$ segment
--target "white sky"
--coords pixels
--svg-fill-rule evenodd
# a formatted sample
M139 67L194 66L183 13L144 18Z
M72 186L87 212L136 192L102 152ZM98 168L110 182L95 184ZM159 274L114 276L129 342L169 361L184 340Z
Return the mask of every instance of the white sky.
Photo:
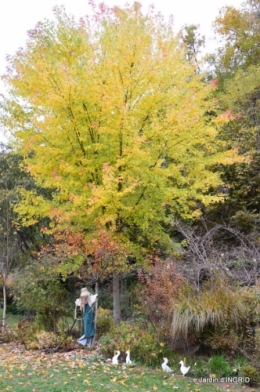
M88 4L88 0L0 0L0 75L5 72L7 54L14 54L19 47L24 47L27 36L27 31L33 28L40 20L53 18L53 14L52 10L55 5L64 5L66 9L67 13L73 14L77 18L85 15L89 12L90 8ZM155 10L160 12L167 17L173 15L177 33L185 24L199 24L201 35L205 35L208 51L214 47L211 37L213 36L212 23L218 15L220 9L224 6L228 5L240 8L243 0L139 0L145 11L150 4L154 4ZM104 0L103 2L108 5L119 5L123 6L127 3L132 4L134 0ZM4 88L2 83L0 83L0 94L4 93ZM103 1L96 0L95 2L99 3ZM0 128L0 141L2 132Z

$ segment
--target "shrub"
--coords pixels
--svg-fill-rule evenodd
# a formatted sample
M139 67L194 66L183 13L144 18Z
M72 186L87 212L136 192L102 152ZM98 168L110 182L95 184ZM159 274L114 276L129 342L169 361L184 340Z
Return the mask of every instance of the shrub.
M25 345L26 350L27 349L31 348L31 344L37 339L35 337L38 330L39 330L37 324L36 324L34 319L29 318L27 319L21 320L18 322L17 331L17 337L20 342ZM33 347L36 348L38 347Z
M243 377L248 377L250 381L249 380L249 385L251 386L256 385L260 382L260 378L258 370L254 367L249 365L242 367L242 373Z
M11 303L13 304L7 305L7 313L10 313L14 315L23 315L26 313L21 309L19 309L15 303Z
M57 332L56 336L57 344L59 347L69 349L75 346L75 338L73 338L70 328L71 330L71 322L73 322L74 321L69 318L67 318L63 317L58 320L57 327ZM71 332L68 334L69 330Z
M205 346L209 347L212 350L219 352L231 353L237 351L239 345L239 341L240 337L238 332L238 328L231 327L229 322L228 317L221 325L212 327L212 326L206 327L201 335L200 339L203 340Z
M57 323L60 317L70 315L72 311L72 305L69 293L66 289L65 283L61 281L60 276L54 273L50 265L46 265L42 262L38 262L40 263L27 265L23 275L19 277L15 283L14 295L17 307L25 311L32 311L36 314L36 318L39 325L40 329L48 330L53 332L57 332Z
M70 337L63 333L59 334L58 335L53 332L46 331L42 330L38 330L35 334L32 339L28 339L28 341L26 341L26 348L29 350L35 350L52 349L58 346L63 348L67 348L72 346L73 344L74 346L74 338Z
M15 342L20 340L19 337L18 331L17 327L13 326L9 327L3 332L5 333L0 333L0 343L3 342L7 343L11 342Z
M138 325L130 323L122 323L114 327L110 333L101 337L100 342L102 346L101 351L104 356L111 358L114 354L115 350L120 350L122 359L125 360L125 354L126 350L131 350L131 358L135 361L151 366L162 364L162 359L165 355L170 359L173 355L172 351L166 348L164 344L155 339L153 335L149 331L139 327Z
M29 348L45 349L49 348L53 348L57 346L57 335L52 332L49 332L41 330L41 331L36 332L35 337L35 339L33 343Z
M114 326L114 321L112 313L112 311L107 309L99 308L98 311L97 319L96 332L98 336L101 336L105 334L110 332Z
M27 350L55 348L58 344L61 348L66 348L74 346L75 340L70 336L68 336L66 331L62 327L57 333L51 332L46 331L39 328L39 324L32 318L28 318L19 320L18 325L14 327L8 327L5 333L1 337L4 342L12 342L17 341L23 344Z
M184 282L184 278L179 274L177 273L173 263L170 259L164 260L157 258L151 261L155 264L151 265L149 273L145 273L140 270L138 276L140 284L137 288L140 305L140 309L148 318L153 325L158 339L170 343L172 316L173 307L179 295L182 286Z

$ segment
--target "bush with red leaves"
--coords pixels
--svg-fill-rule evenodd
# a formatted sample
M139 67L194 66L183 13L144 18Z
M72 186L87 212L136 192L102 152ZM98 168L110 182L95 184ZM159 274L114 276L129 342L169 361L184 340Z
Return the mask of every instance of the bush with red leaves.
M139 291L138 296L142 312L147 316L155 329L158 339L162 340L168 343L171 343L171 327L174 303L178 298L182 286L185 282L185 278L177 272L173 261L169 259L163 260L157 257L151 264L149 273L140 270L138 276L140 284L138 288Z

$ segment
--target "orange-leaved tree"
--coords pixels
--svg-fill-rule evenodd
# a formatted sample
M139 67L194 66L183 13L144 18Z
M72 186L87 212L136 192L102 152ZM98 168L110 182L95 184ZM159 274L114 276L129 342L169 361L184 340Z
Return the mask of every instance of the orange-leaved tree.
M214 106L211 96L212 86L203 83L201 75L196 74L196 66L187 60L185 50L179 43L174 33L171 19L167 23L161 16L149 11L147 15L143 15L139 2L130 6L109 8L104 5L93 7L93 17L87 17L77 22L61 8L55 8L56 21L43 21L30 31L26 47L9 58L9 65L5 79L10 94L3 106L2 122L15 138L17 150L24 156L26 168L40 186L53 189L52 198L46 198L33 192L23 191L23 201L17 209L26 224L33 224L41 215L52 218L53 227L61 231L70 226L77 232L86 233L94 238L101 229L113 232L126 242L139 245L143 249L163 248L168 251L173 244L166 228L167 221L176 215L187 218L196 217L200 212L201 206L220 201L221 197L215 191L221 182L217 171L213 169L216 163L228 164L234 161L236 153L228 149L218 137L218 123L213 124L208 114Z
M127 273L131 270L131 265L127 261L132 251L132 247L128 243L121 241L118 234L105 230L96 231L95 236L88 236L81 233L77 233L68 228L67 230L57 233L53 236L52 243L42 249L41 256L44 257L47 253L53 260L53 270L61 276L65 277L69 274L74 273L82 283L95 286L95 293L98 294L100 285L106 280L113 278L113 303L114 319L117 324L121 319L119 288L119 277L122 272ZM98 300L95 303L95 318L97 318L97 306Z

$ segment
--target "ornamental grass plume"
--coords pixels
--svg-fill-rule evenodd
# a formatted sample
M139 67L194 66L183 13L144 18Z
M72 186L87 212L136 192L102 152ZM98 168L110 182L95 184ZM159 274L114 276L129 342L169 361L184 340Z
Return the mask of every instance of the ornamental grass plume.
M239 289L231 288L224 282L217 279L213 285L207 284L204 287L199 293L196 293L194 289L186 287L185 293L182 296L176 305L174 305L172 323L171 329L172 335L175 339L182 338L186 339L191 332L202 333L205 328L210 325L211 327L215 328L221 325L228 318L230 325L239 326L247 313L247 308L243 300L239 300Z

